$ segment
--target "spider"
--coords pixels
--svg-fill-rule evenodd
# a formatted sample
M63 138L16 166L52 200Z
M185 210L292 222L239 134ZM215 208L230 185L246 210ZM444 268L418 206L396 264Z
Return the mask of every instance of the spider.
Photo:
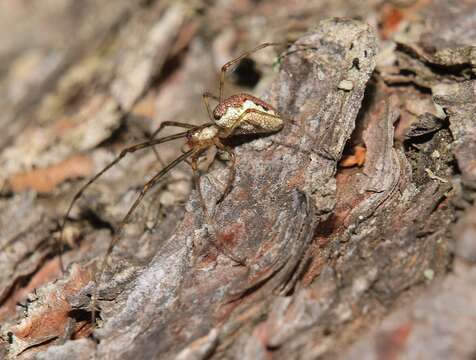
M107 261L120 237L122 231L129 219L148 191L164 177L169 171L182 162L189 160L193 173L194 185L207 223L212 225L212 220L208 213L200 188L200 179L198 169L198 159L205 151L214 146L220 150L229 154L229 164L230 171L225 188L217 203L222 201L231 191L235 177L235 155L233 150L223 142L234 135L251 134L271 134L279 131L283 128L285 121L281 115L268 103L249 94L243 93L233 95L224 99L223 95L225 75L231 67L258 50L273 46L284 45L281 43L264 43L225 63L221 68L219 84L219 95L215 96L206 91L202 96L210 121L198 126L182 122L170 121L163 122L152 135L152 139L123 149L118 156L82 186L74 196L60 224L59 248L61 268L64 269L61 259L64 227L74 205L88 187L107 171L127 155L146 148L178 139L185 139L188 150L182 150L183 153L160 170L142 187L136 199L120 222L109 244L96 277L96 287L93 292L97 292L97 285L101 280ZM178 127L186 130L169 136L157 137L162 130L167 127ZM95 303L98 294L92 294L91 304L94 321ZM218 103L215 108L211 111L208 99L215 99ZM236 261L232 256L228 254L230 258Z

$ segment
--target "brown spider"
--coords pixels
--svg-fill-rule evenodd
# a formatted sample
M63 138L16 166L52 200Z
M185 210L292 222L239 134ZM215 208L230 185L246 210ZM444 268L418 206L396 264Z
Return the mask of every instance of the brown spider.
M224 144L222 140L241 134L269 134L280 131L284 125L284 120L272 106L264 101L251 95L243 93L223 99L223 91L225 75L229 68L251 54L265 47L283 45L279 43L263 43L255 48L224 64L221 69L219 88L219 96L215 96L207 92L203 94L203 100L210 119L208 123L198 126L180 122L171 121L163 122L160 126L152 135L152 139L123 149L119 155L103 169L84 184L74 196L62 220L59 240L60 254L62 253L62 243L65 224L74 205L86 189L102 175L128 154L136 151L181 138L185 139L188 150L164 167L143 186L136 199L120 223L110 242L97 275L96 284L100 282L109 257L126 223L147 192L165 175L178 164L190 158L190 162L193 172L194 183L206 220L210 226L212 220L209 215L199 186L198 159L203 152L214 146L230 155L230 174L225 189L218 202L222 201L231 191L235 176L235 155L232 149ZM157 138L156 137L165 127L180 127L188 130L171 135ZM95 304L97 296L97 284L91 302L94 321L95 313ZM209 98L216 99L218 103L212 113L208 102Z

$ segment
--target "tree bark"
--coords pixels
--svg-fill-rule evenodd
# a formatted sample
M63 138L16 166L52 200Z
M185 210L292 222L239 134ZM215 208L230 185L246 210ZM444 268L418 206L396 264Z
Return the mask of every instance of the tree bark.
M119 1L113 5L86 1L80 6L71 1L59 9L52 0L35 9L22 4L5 7L6 26L31 14L33 23L10 29L18 41L0 47L0 91L4 94L0 161L3 183L0 201L0 353L6 358L73 359L173 359L316 359L470 358L476 353L474 318L476 239L476 124L475 39L476 6L470 2L451 1L369 2L275 2L191 2ZM227 95L241 91L239 83L274 106L285 120L284 130L269 136L240 136L229 141L236 154L236 175L230 195L217 204L231 171L221 155L202 169L200 184L213 224L207 223L187 165L178 167L150 192L121 236L101 279L96 278L113 231L134 200L138 189L168 161L180 154L180 142L155 148L161 160L150 150L129 155L88 189L73 210L64 232L66 274L61 272L57 245L61 217L84 178L95 174L128 144L144 140L161 122L173 120L199 124L208 121L200 101L203 90L216 88L217 72L222 64L242 51L267 41L293 40L291 47L282 46L278 72L267 66L277 59L272 49L254 54L250 70L241 65L226 84ZM95 278L98 283L97 324L91 322L91 297L96 291ZM42 29L36 37L26 37L37 26ZM256 88L252 80L256 75L262 79Z

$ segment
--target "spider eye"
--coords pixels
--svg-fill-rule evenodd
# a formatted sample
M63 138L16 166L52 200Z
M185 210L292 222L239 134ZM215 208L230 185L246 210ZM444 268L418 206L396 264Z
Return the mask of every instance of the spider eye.
M212 113L215 120L219 120L220 119L222 115L222 111L220 107L219 106L218 104L213 111Z

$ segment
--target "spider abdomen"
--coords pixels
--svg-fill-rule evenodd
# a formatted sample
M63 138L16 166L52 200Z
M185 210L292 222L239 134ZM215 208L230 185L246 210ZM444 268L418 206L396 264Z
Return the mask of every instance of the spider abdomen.
M239 132L248 133L268 133L281 130L283 126L283 120L272 106L262 100L247 94L240 94L229 97L222 102L214 109L213 114L217 125L223 128L236 128Z

